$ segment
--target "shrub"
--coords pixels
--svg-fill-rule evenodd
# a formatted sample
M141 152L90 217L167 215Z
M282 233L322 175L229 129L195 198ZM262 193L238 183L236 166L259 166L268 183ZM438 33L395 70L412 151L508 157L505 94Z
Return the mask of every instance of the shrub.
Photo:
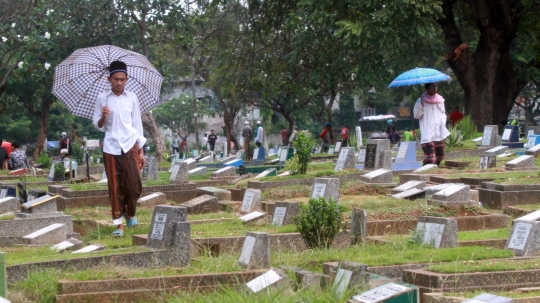
M477 128L474 122L471 118L470 116L465 116L456 124L456 128L461 131L462 136L463 134L463 140L470 140L474 139L477 132Z
M305 174L307 171L308 165L311 160L311 149L315 146L315 142L310 134L306 134L306 132L299 132L295 141L293 143L295 149L296 147L296 156L298 156L298 161L300 165L300 174Z
M42 151L36 161L36 163L43 163L45 169L46 168L50 168L52 161L52 160L49 155L49 154L43 151Z
M66 169L63 162L59 162L54 165L54 178L57 182L65 180L65 175Z
M458 131L457 127L452 127L448 130L450 131L450 135L445 139L445 146L450 147L460 146L463 145L463 134L462 134Z
M285 166L284 165L285 170L290 172L291 175L295 175L299 173L300 169L300 165L298 159L299 158L295 155L294 157L286 161Z
M316 249L317 248L329 248L335 236L339 233L342 222L342 216L339 206L331 200L327 201L322 197L311 198L307 206L300 204L299 215L294 218L294 222L298 230L301 234L303 240L308 248Z
M269 142L268 145L269 150L270 149L275 147L275 143L273 142Z
M71 154L72 160L73 160L77 162L79 164L83 164L84 162L84 151L82 147L77 143L73 144L72 145L72 156Z

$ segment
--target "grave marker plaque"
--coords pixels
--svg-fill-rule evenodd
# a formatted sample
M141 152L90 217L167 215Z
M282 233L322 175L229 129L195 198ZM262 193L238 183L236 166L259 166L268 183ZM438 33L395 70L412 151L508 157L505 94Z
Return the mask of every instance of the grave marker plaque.
M510 140L510 136L512 132L512 129L506 128L505 128L502 136L502 140L504 141L508 141Z
M268 233L256 232L248 232L245 238L240 257L238 262L240 266L248 269L261 268L266 268L270 267L270 241Z
M419 241L425 245L430 245L436 248L443 248L456 247L458 246L457 233L457 220L454 218L431 217L419 216L416 231Z
M280 164L284 164L287 160L288 152L287 148L283 148L281 151L281 152L279 156L280 157L279 160Z
M339 190L340 182L339 178L315 178L313 182L312 190L310 196L311 198L322 197L327 201L330 199L339 205L339 197L340 199Z
M367 291L361 294L352 296L353 302L369 303L398 302L403 303L407 303L420 302L419 291L418 287L414 285L408 284L401 282L396 283L392 282Z
M336 142L334 150L334 153L339 153L341 149L342 142Z
M186 222L187 218L187 209L183 207L168 205L155 205L148 234L146 246L152 248L160 249L163 248L168 248L173 246L175 239L175 233L179 232L174 230L177 223Z
M435 223L423 222L418 222L417 228L417 232L421 235L421 240L423 245L430 245L436 248L439 248L441 243L442 237L444 230L444 225Z
M359 151L357 162L359 163L363 163L365 162L366 150L365 148L361 148Z
M374 169L377 155L377 145L375 144L368 144L366 145L365 158L364 167L367 169Z
M336 163L334 171L338 172L344 169L354 168L355 164L354 163L354 148L343 147L340 152Z
M318 183L314 184L312 193L311 198L323 197L324 198L325 196L326 184L325 184Z
M357 146L359 149L362 145L362 134L360 125L355 127L356 135Z
M482 140L482 144L480 145L487 146L491 146L492 144L491 140L492 138L493 126L485 126L484 129Z
M262 210L261 199L261 190L249 189L245 191L245 192L242 204L240 211L242 213L251 213L255 211L260 211Z
M523 250L524 248L530 233L532 226L530 223L518 222L515 227L509 241L508 248L513 249L519 250Z
M167 220L167 214L156 213L155 218L153 222L153 228L151 234L151 239L158 240L162 240L163 238L163 234L165 229L165 225Z
M272 220L272 224L278 226L282 226L286 214L287 208L285 207L275 207L274 212L274 214Z

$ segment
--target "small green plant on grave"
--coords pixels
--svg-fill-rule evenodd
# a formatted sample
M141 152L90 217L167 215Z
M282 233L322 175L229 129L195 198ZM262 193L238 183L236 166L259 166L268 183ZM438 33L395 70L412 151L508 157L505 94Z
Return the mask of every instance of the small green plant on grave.
M72 143L72 152L71 156L72 160L76 161L76 163L81 164L85 163L84 162L84 149L78 143L74 143L73 145Z
M461 131L464 140L472 140L477 132L477 128L474 122L471 118L469 115L465 116L456 124L456 128Z
M285 171L289 171L291 175L297 175L300 171L301 166L300 165L298 159L299 158L295 155L294 157L286 161L285 165L284 167Z
M57 182L65 180L65 175L66 169L63 162L59 162L54 165L54 178Z
M49 155L49 154L43 151L42 151L36 161L38 163L43 163L44 167L48 169L50 166L52 162L52 160Z
M294 218L295 225L307 247L312 249L329 248L334 238L340 231L342 224L342 217L340 208L335 202L330 199L327 201L322 197L310 198L308 205L300 204L299 215Z
M351 132L353 133L349 134L348 141L348 147L352 147L356 149L357 151L358 143L356 139L356 132Z
M268 144L268 148L271 149L275 147L275 143L273 142L269 142Z
M448 130L450 131L450 135L445 139L445 146L448 147L462 146L464 142L463 138L463 134L459 131L458 131L457 127L452 127Z
M311 135L306 134L306 132L297 132L297 139L293 143L293 145L296 150L296 156L298 156L298 160L300 165L300 174L306 174L309 162L311 162L311 156L312 158L311 152L315 145L315 141L313 139Z
M249 145L249 154L251 159L253 159L254 155L254 152L257 147L256 143L252 142L250 142Z

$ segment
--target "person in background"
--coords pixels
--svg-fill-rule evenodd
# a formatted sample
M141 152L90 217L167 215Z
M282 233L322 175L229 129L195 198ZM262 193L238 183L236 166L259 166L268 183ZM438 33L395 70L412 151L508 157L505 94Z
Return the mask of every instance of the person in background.
M257 146L257 147L261 147L263 141L264 135L264 130L262 126L261 125L261 121L257 121L257 130L256 135L255 142Z
M187 151L188 146L187 145L187 139L184 138L180 144L179 148L180 152L180 158L183 158Z
M407 127L406 130L403 135L403 141L414 141L414 134L411 132L409 127Z
M1 147L4 147L7 151L7 156L2 164L2 168L3 166L6 171L8 168L8 163L9 157L12 151L12 144L5 140L3 140L2 144L1 142Z
M320 137L322 141L321 146L321 153L325 152L329 152L328 151L330 144L330 134L332 131L332 125L330 122L326 122L325 125L325 129L321 132Z
M434 164L439 165L444 158L444 140L450 133L446 127L446 116L444 102L445 101L443 97L437 93L438 87L436 83L427 83L425 86L426 91L416 102L413 110L414 118L419 119L421 142L424 155L423 164Z
M208 140L208 134L205 133L202 139L201 145L201 149L207 146Z
M61 134L61 138L59 142L59 150L60 156L62 159L66 157L69 158L72 152L72 147L71 142L68 138L66 132L62 132Z
M287 138L287 129L283 129L281 132L282 143L284 146Z
M1 146L4 140L0 139L0 169L5 170L9 169L8 168L8 159L9 159L7 150L5 147Z
M27 159L26 155L24 151L20 149L20 144L17 142L13 142L12 146L13 150L9 158L9 165L10 169L15 170L21 169L27 167Z
M348 145L348 138L349 130L347 125L344 125L341 131L342 145L340 146L344 147L347 147Z
M390 141L391 147L396 144L399 143L400 139L400 137L397 133L394 126L392 126L390 127L390 131L391 132L387 133L387 139L391 140Z
M179 147L180 141L179 137L177 133L174 133L173 140L172 138L172 143L173 155L177 155L175 154L179 153Z
M215 133L214 129L212 129L210 135L208 137L208 143L210 150L210 151L214 152L215 144L217 139L217 135Z
M462 118L463 120L464 114L459 111L459 106L455 105L453 108L453 112L449 115L449 118L451 122L451 125L452 127L459 123L459 122Z
M247 161L251 160L249 145L252 141L253 137L253 133L248 121L245 121L244 125L245 125L242 131L242 135L244 139L244 146L245 154L245 158Z

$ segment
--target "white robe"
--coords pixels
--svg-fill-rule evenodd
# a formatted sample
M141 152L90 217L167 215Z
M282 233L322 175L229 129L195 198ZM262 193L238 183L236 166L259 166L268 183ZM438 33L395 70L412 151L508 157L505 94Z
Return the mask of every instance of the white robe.
M424 101L424 107L422 107L421 102L421 97L416 102L413 110L414 118L419 119L419 122L421 134L421 144L437 141L441 141L445 139L450 133L446 127L446 122L447 118L445 113L444 104L443 102L442 107L442 111L437 104L430 104Z

